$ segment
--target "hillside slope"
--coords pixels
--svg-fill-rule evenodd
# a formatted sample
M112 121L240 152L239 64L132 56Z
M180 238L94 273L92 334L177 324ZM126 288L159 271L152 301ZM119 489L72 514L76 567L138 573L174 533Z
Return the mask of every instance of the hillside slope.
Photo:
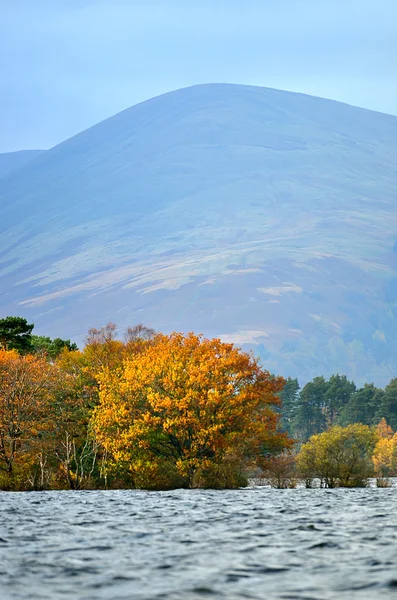
M23 151L12 152L4 153L0 153L0 178L13 172L38 156L43 150L25 150Z
M342 370L358 380L370 378L382 383L395 373L397 364L396 323L397 283L395 243L397 238L397 118L310 96L248 86L217 84L181 89L135 106L52 148L0 182L0 311L4 314L22 314L34 320L40 330L80 340L87 328L113 320L122 327L139 322L164 330L193 330L257 346L268 368L303 378Z

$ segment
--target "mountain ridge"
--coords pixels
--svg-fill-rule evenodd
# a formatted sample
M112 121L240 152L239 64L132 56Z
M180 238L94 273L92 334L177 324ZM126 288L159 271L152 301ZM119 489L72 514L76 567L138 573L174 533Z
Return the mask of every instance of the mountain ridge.
M81 340L84 329L111 320L127 325L142 320L161 329L194 329L244 343L256 343L269 367L287 375L302 371L301 357L307 355L309 346L319 345L308 359L307 376L333 369L339 364L353 370L358 359L345 357L355 339L364 355L362 370L384 380L397 364L395 350L372 357L386 328L381 315L393 310L394 303L386 300L397 274L394 247L397 235L397 211L395 205L397 146L397 117L306 95L234 84L205 84L171 92L130 108L61 143L18 171L18 178L9 176L0 180L0 244L1 288L9 291L0 295L0 311L24 312L49 331ZM323 353L344 355L321 362ZM343 348L323 350L332 342ZM335 280L335 290L327 279Z
M34 159L46 150L40 150L34 149L32 150L24 150L9 152L0 153L0 178L7 176L9 174L13 174L14 171L22 167Z

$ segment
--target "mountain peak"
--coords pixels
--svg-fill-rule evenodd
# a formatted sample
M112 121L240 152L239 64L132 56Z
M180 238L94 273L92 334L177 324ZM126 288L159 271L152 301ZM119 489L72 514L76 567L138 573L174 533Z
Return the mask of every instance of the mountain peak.
M0 309L7 315L21 312L49 334L79 340L88 328L113 320L121 326L144 322L161 330L192 330L258 345L270 368L286 375L300 374L307 378L320 373L357 369L356 378L369 377L383 383L395 364L397 331L389 292L396 277L396 206L397 118L323 99L266 88L228 84L205 84L177 90L131 107L43 153L12 176L0 179L0 266Z

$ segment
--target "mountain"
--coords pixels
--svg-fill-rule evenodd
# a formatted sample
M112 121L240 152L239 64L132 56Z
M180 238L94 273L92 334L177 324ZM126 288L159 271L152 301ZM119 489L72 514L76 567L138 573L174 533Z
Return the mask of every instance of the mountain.
M139 104L54 147L0 180L0 313L25 316L36 323L37 332L82 340L86 329L113 321L121 327L142 322L165 332L191 330L252 346L269 369L304 379L339 371L357 379L384 383L397 372L397 117L378 113L319 98L266 88L210 83L178 90Z
M5 153L0 153L0 178L16 170L30 161L37 157L43 150L24 150L26 151L21 151Z

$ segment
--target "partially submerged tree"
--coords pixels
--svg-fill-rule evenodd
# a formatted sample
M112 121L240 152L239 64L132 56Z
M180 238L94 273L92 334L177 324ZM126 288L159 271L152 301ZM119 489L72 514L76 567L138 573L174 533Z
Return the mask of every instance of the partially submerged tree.
M397 473L397 435L383 417L376 429L378 440L375 447L372 458L376 475L379 478L386 478L393 474Z
M210 340L194 335L173 334L169 336L159 335L141 352L125 362L118 370L105 369L101 376L100 404L94 412L93 427L98 441L113 459L114 466L129 470L136 486L169 487L177 486L192 487L199 481L205 486L205 473L210 479L215 471L222 472L222 465L234 463L237 469L249 462L254 462L265 453L281 450L291 444L286 435L278 431L279 416L274 409L280 404L277 395L284 381L261 369L252 356L216 339Z
M297 464L299 472L304 479L309 480L319 478L323 487L350 487L360 485L364 485L366 480L370 475L372 471L371 457L376 443L376 432L374 428L359 424L354 424L346 427L335 426L325 432L311 437L307 443L303 445L297 457Z
M297 483L296 476L296 464L295 457L290 450L285 450L285 451L277 455L266 458L260 463L262 470L260 477L266 480L272 487L280 489L295 488Z

